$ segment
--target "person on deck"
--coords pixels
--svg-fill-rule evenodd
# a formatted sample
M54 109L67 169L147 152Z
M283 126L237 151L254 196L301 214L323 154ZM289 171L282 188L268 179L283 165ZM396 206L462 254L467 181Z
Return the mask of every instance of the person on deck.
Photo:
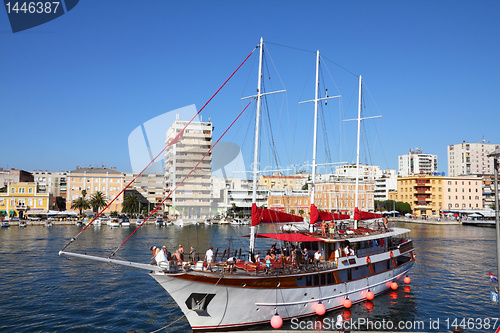
M322 256L320 251L319 249L315 252L314 256L314 260L316 264L320 264L319 263L321 259L321 255Z
M326 237L326 233L327 225L325 221L322 221L321 226L321 230L323 238L324 237Z
M208 270L212 271L212 267L211 266L213 259L213 248L211 245L208 250L206 252L204 260L206 263L206 268L207 272Z
M159 249L156 250L158 250L156 255L155 258L156 263L159 268L161 264L162 263L167 261L167 258L164 251Z
M330 237L333 237L335 232L335 223L333 220L329 222L329 227L328 225L329 229Z
M155 258L157 253L160 250L155 246L151 247L148 249L153 252L152 253L151 264L156 264Z
M266 272L270 272L269 271L271 264L272 256L270 251L268 250L265 257L266 268Z
M302 253L305 263L309 263L309 253L307 249L308 248L304 248Z
M196 262L196 251L194 247L192 245L190 248L190 254L189 252L190 258L190 259L192 262Z
M178 260L180 261L184 261L184 250L182 244L179 244L179 247L177 251L178 255Z

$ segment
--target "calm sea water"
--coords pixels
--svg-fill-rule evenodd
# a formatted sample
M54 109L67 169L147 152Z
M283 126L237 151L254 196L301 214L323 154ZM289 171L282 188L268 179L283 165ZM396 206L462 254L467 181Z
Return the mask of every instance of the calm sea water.
M12 227L0 229L0 332L125 332L131 329L141 332L189 332L190 327L173 300L144 270L113 266L90 261L70 260L58 256L58 251L81 229L74 226L57 226L50 228L31 226L27 228ZM354 305L349 311L338 311L327 314L326 319L316 318L301 322L302 326L321 323L327 324L340 313L358 323L369 320L376 326L385 323L413 325L408 331L423 331L442 332L451 331L453 324L467 324L466 332L494 332L486 323L493 324L499 316L499 306L490 302L490 292L493 288L487 272L496 272L495 229L460 226L441 226L410 224L399 224L411 229L418 259L411 272L412 284L408 287L400 286L397 291L384 294L372 301ZM201 254L211 245L222 248L226 247L247 249L247 238L239 239L248 233L248 227L217 226L196 226L159 228L147 225L142 228L118 251L116 257L141 262L150 262L149 245L164 245L174 251L181 242L187 252L192 244ZM87 229L67 250L75 252L107 256L122 243L135 227L128 229L103 227ZM289 323L287 328L292 329L298 327ZM261 329L271 329L270 324Z

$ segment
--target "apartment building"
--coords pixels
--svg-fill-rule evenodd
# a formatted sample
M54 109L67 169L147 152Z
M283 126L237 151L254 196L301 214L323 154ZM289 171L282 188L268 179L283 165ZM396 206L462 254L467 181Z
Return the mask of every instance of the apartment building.
M310 175L305 173L286 176L281 173L275 173L272 175L259 175L258 180L258 185L264 187L268 189L277 189L300 190L306 184Z
M474 176L464 177L450 177L420 174L412 176L398 178L397 192L389 192L389 199L409 203L413 212L418 216L439 216L442 210L451 209L457 210L468 209L483 209L482 196L482 179Z
M34 180L38 185L39 191L42 192L52 193L54 197L61 197L66 198L67 192L67 172L38 171L33 171L30 173L34 176Z
M382 177L382 172L379 166L367 165L359 165L359 179L373 180ZM338 166L337 165L335 175L338 177L350 178L355 179L358 173L356 164L352 164L348 165L344 165Z
M10 183L27 182L31 182L35 181L33 176L30 172L22 170L10 169L6 169L0 168L0 188L2 188L6 186L6 185Z
M417 148L416 147L415 151L409 150L409 153L405 155L400 155L398 158L398 162L399 167L398 172L398 176L402 177L406 177L418 174L437 174L438 167L437 164L437 155L423 154L421 149Z
M91 166L83 168L77 167L77 169L67 173L67 185L66 208L68 210L72 210L71 208L72 202L82 195L82 191L86 190L86 198L90 199L92 195L99 191L104 194L104 196L109 203L112 200L120 193L123 188L124 179L124 175L116 170L116 168L94 167ZM118 197L104 213L108 213L115 211L121 212L123 201L123 192Z
M488 154L499 148L499 144L492 144L483 142L481 143L468 143L464 141L462 144L449 145L447 148L448 164L448 176L475 175L494 174L493 163L493 158L489 158Z
M164 173L144 173L138 176L138 173L124 173L124 179L123 188L135 178L135 180L125 191L124 195L135 194L138 198L141 207L148 207L148 211L157 207L165 198L169 191L165 188L164 179ZM158 212L169 213L169 208L171 205L171 198L167 198L163 204L159 207Z
M51 193L40 193L37 184L34 182L18 182L7 184L7 193L0 193L0 216L20 217L21 218L31 214L39 214L46 213L48 210L53 208L52 205L53 202Z
M178 138L177 142L167 147L165 151L165 160L164 164L166 189L174 189L183 181L172 195L172 210L181 217L190 218L204 218L208 216L210 208L210 200L211 194L210 190L212 165L211 153L207 153L211 146L212 142L212 123L201 121L199 122L191 122L188 126ZM188 122L179 119L177 114L177 119L166 132L166 144L169 144L182 130ZM191 173L192 168L198 164L198 167ZM190 172L191 174L187 179L183 180ZM202 162L198 162L205 156Z
M320 183L316 183L315 198L315 204L317 208L330 211L342 211L353 212L356 205L356 200L355 196L356 190L356 180L338 178L338 180ZM372 211L375 209L374 204L375 182L372 180L359 180L359 198L358 209L365 211Z

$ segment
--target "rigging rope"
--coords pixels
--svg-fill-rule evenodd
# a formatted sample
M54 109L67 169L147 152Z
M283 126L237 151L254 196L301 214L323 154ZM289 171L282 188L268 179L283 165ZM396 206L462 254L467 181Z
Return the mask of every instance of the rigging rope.
M74 241L78 238L80 234L84 232L111 204L138 178L168 147L173 144L177 143L182 135L184 131L187 127L201 112L222 89L226 84L244 64L259 46L256 46L237 68L233 72L226 80L210 98L203 106L191 119L177 135L177 136L168 143L150 162L143 170L139 173L109 202L107 206L100 211L84 228L63 247L61 251L63 251Z

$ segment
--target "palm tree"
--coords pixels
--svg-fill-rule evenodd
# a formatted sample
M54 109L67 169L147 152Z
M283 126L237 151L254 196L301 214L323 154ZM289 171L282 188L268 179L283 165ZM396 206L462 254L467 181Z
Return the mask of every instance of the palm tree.
M139 201L137 195L133 194L128 194L130 195L125 196L123 203L122 213L127 213L131 214L139 212L138 211L138 205Z
M299 213L301 216L304 214L304 210L302 209L301 210L300 208Z
M79 197L79 198L72 201L71 209L77 209L79 210L79 214L82 215L83 210L88 209L90 208L90 204L88 200L87 200L83 197Z
M107 205L107 201L103 193L99 191L96 191L91 197L90 201L90 205L93 209L94 213L97 214L100 209L101 208L106 206Z

